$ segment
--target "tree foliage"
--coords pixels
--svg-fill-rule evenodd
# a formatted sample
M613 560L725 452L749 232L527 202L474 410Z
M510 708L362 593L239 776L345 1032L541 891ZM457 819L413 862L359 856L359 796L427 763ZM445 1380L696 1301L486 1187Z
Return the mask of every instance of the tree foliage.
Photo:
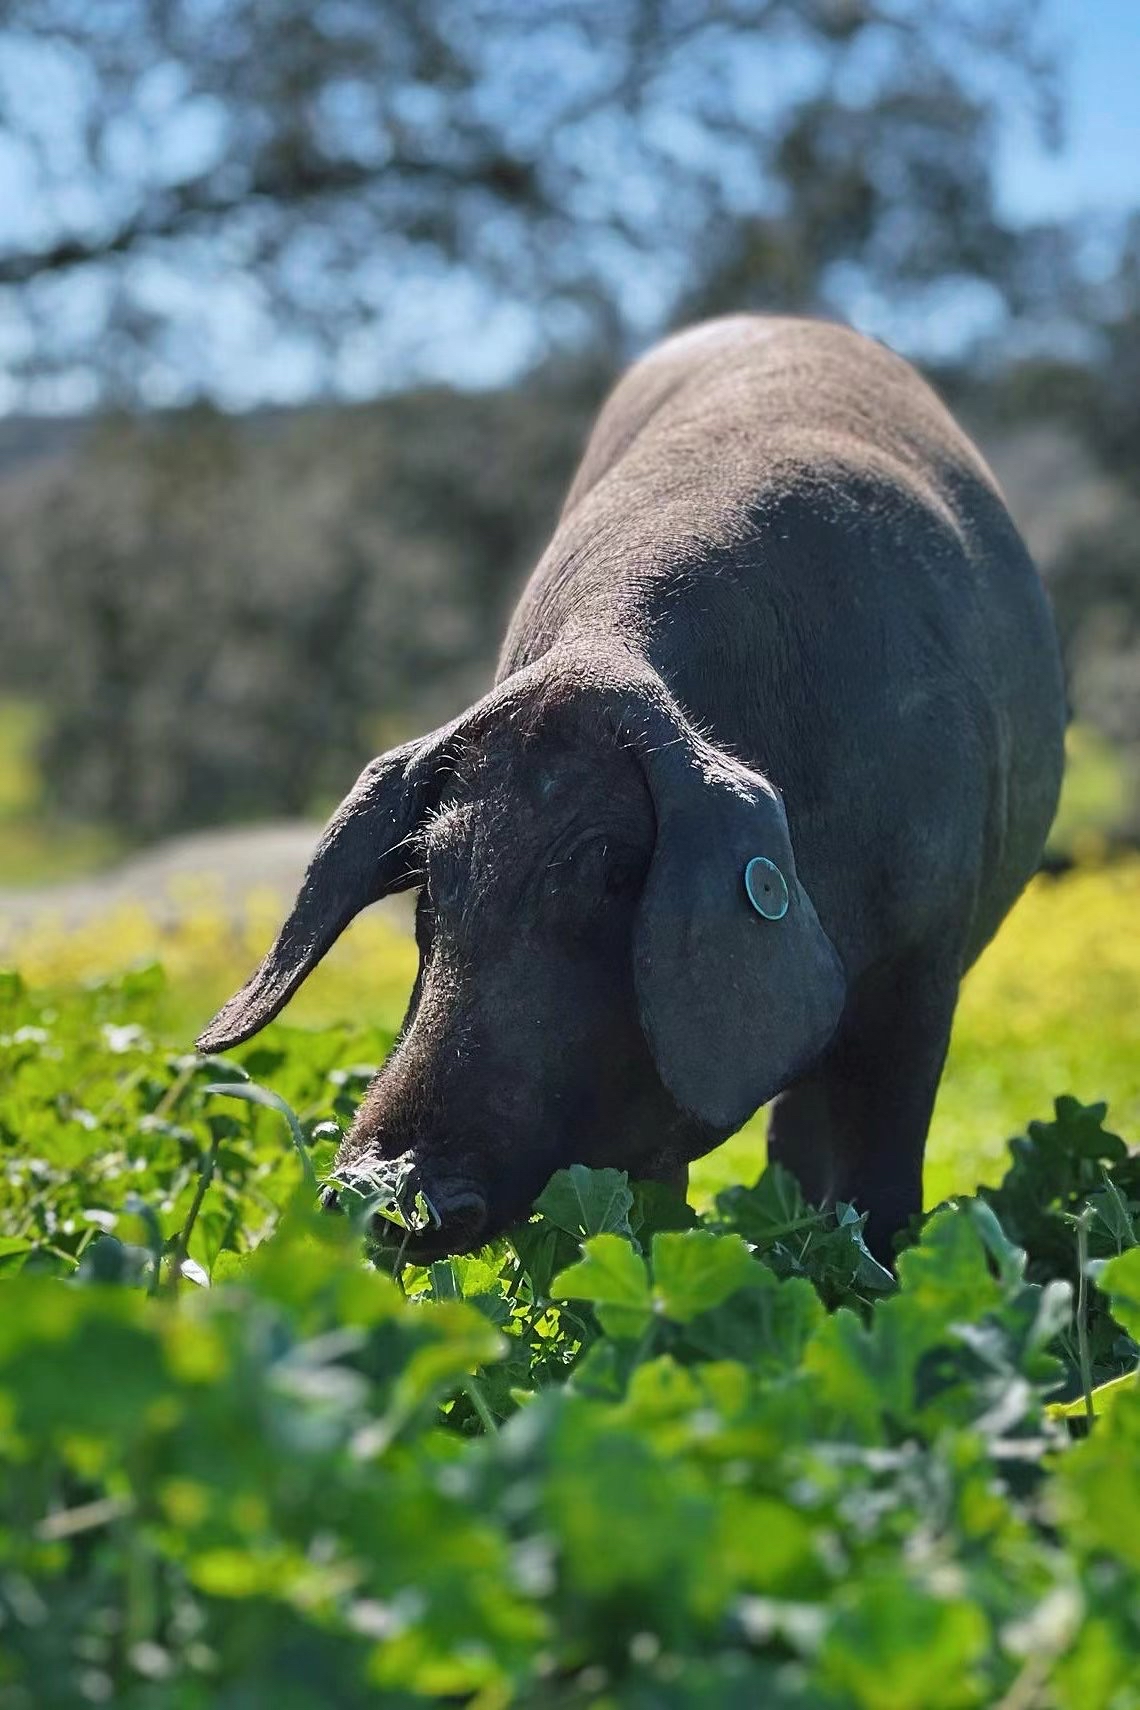
M999 279L1010 243L993 201L992 162L999 116L1021 101L1047 123L1054 111L1051 67L1034 0L949 0L933 11L918 0L572 0L542 6L514 0L118 0L111 8L58 0L15 0L5 9L0 51L25 77L8 77L1 122L24 215L0 229L0 282L18 371L83 370L124 393L226 386L222 332L203 348L198 311L269 329L283 355L321 350L323 378L348 385L365 354L360 328L388 330L388 377L417 360L396 348L423 295L472 329L509 304L525 314L524 352L567 340L616 346L664 321L713 268L727 281L745 265L750 296L792 307L826 299L836 265L860 268L877 287L953 275Z
M0 646L0 665L51 709L42 762L48 805L73 818L111 822L131 837L274 814L321 813L342 794L370 754L456 712L487 684L509 602L557 509L597 384L587 375L483 397L425 390L378 405L242 423L203 407L162 419L106 417L92 427L75 459L47 465L0 491L11 624Z

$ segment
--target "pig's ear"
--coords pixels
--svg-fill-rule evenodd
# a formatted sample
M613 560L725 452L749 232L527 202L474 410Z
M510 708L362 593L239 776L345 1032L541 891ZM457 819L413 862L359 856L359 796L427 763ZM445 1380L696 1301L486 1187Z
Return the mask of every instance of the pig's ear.
M434 762L447 732L441 732L391 751L368 764L325 828L292 910L259 968L218 1013L196 1042L201 1052L223 1051L249 1038L274 1018L356 915L386 894L408 887L414 877L414 836L426 810L426 796L435 774Z
M639 748L657 819L656 844L634 928L635 982L642 1023L663 1083L680 1107L725 1137L806 1069L822 1051L838 1024L846 995L842 964L798 878L783 802L767 781L697 736L687 722L660 719L651 719Z

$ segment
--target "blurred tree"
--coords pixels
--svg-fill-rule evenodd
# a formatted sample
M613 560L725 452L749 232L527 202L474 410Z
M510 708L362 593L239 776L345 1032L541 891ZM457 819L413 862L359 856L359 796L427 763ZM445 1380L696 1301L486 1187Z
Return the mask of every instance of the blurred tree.
M857 267L877 288L945 276L1003 281L1012 241L993 205L991 168L998 117L1022 100L1048 129L1057 110L1036 0L733 0L110 0L7 0L0 29L0 112L6 181L19 187L0 219L0 300L12 373L86 375L117 396L182 397L232 382L232 352L217 317L271 332L282 355L320 383L350 387L370 348L360 329L387 331L388 378L432 368L431 352L401 351L419 299L443 277L454 325L483 326L490 306L515 305L526 317L513 346L529 359L552 345L594 344L618 353L668 319L714 264L716 304L748 297L791 308L827 301L836 266Z
M557 506L597 389L597 377L572 371L506 392L476 395L424 389L373 405L237 419L203 407L151 417L110 415L97 420L75 453L0 480L0 547L12 584L0 637L0 671L19 654L35 663L24 679L50 710L43 765L47 799L64 816L112 823L134 837L271 814L320 813L342 794L370 753L456 711L487 684L506 603Z
M1025 303L1051 320L1052 339L1039 338L1026 354L991 348L976 350L937 376L943 389L993 450L1015 510L1050 587L1066 662L1071 706L1077 719L1095 727L1116 746L1134 786L1126 833L1140 840L1140 214L1134 214L1113 236L1106 266L1104 232L1098 233L1098 267L1082 267L1081 250L1086 234L1079 223L1067 231L1031 234L1016 261Z
M1105 499L1073 532L1053 567L1052 590L1069 669L1072 701L1080 714L1123 748L1133 788L1129 829L1133 839L1140 843L1140 216L1137 212L1128 223L1115 265L1097 287L1084 293L1081 318L1090 348L1086 361L1031 365L1022 388L1023 409L1063 421L1078 443L1088 447L1107 477Z

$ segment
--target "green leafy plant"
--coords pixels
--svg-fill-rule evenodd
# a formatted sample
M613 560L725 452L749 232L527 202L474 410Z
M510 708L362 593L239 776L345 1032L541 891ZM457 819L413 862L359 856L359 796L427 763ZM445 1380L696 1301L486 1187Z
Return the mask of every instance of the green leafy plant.
M664 1188L577 1166L553 1177L529 1221L476 1255L412 1266L402 1241L365 1248L361 1223L405 1197L385 1181L347 1217L319 1216L313 1204L367 1065L346 1035L274 1030L230 1061L200 1062L155 1037L162 978L154 971L48 998L0 980L0 1710L112 1703L129 1710L392 1705L701 1707L743 1702L808 1710L1130 1709L1140 1637L1140 1401L1135 1376L1140 1328L1140 1177L1102 1109L1060 1099L1052 1122L1030 1126L1000 1187L938 1209L888 1273L867 1252L856 1207L817 1211L780 1168L722 1194L704 1221Z

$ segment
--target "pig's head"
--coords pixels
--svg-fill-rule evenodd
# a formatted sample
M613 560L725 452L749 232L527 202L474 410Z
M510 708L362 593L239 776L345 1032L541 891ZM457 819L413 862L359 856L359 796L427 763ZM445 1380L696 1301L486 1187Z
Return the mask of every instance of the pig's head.
M769 783L698 734L654 672L639 661L552 655L507 680L453 724L372 761L337 811L321 839L292 912L261 966L202 1034L201 1050L221 1051L253 1035L274 1017L356 914L389 892L418 887L419 972L399 1040L366 1095L337 1161L337 1178L370 1180L398 1168L438 1213L439 1226L416 1237L417 1257L475 1248L525 1213L553 1171L574 1162L615 1166L641 1177L667 1177L723 1139L818 1056L837 1024L845 992L839 960L799 882L782 801Z

